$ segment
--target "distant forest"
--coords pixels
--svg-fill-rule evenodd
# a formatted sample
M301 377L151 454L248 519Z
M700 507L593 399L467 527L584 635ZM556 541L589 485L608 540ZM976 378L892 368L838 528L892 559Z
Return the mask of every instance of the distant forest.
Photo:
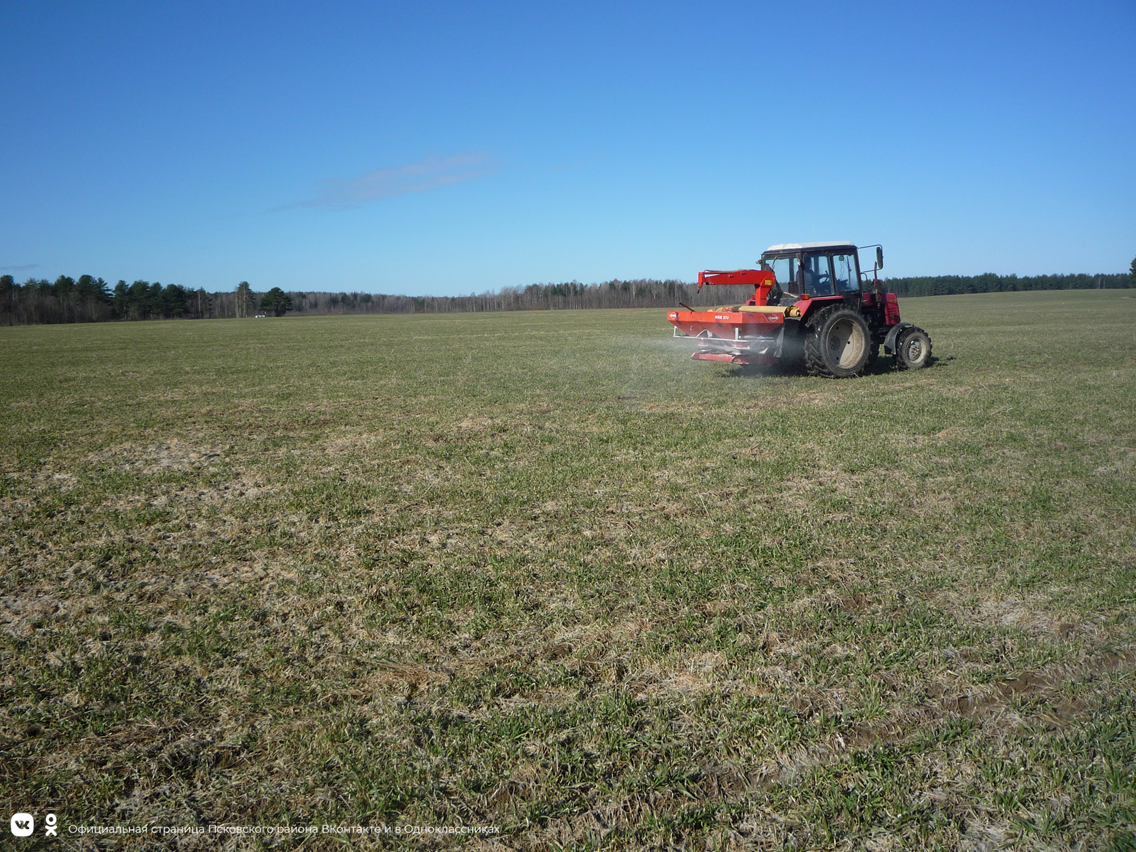
M704 306L742 301L752 293L752 288L707 287L700 293L694 284L671 280L616 280L587 285L576 282L507 287L496 292L446 297L290 291L275 287L264 293L253 291L247 282L241 282L234 291L209 293L203 289L191 290L176 284L119 281L113 287L101 278L83 275L76 279L62 275L54 281L31 279L18 285L11 275L0 276L0 325L39 324L156 319L236 318L263 315L305 315L392 313L430 313L645 307L669 308L677 305ZM902 296L946 295L1005 291L1136 288L1136 260L1131 274L1004 276L995 275L918 277L885 279L885 288Z

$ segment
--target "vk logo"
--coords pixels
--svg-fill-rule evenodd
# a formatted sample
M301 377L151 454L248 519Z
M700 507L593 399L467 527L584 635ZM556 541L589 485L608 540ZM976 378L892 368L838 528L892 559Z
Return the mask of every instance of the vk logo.
M35 824L33 816L30 814L21 812L15 814L11 817L10 826L12 834L17 837L27 837L33 834Z

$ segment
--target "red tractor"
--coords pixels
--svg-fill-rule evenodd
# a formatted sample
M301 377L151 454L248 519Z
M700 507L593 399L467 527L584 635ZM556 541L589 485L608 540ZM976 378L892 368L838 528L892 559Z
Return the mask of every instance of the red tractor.
M693 337L699 346L692 358L741 364L801 364L810 375L842 378L857 376L874 364L881 344L900 370L926 367L931 357L931 339L923 329L901 321L895 293L885 293L877 274L883 263L882 247L876 246L876 260L869 282L860 270L858 248L846 241L774 245L762 254L759 269L701 272L698 279L699 289L704 285L753 285L754 294L745 304L704 309L673 310L667 314L677 337Z

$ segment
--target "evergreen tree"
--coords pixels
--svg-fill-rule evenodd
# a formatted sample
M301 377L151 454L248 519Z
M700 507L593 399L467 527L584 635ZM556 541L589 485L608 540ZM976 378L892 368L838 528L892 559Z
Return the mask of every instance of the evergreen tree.
M292 301L291 296L283 292L280 287L274 287L260 299L260 307L261 311L274 313L272 314L278 317L283 316L286 312L292 308Z

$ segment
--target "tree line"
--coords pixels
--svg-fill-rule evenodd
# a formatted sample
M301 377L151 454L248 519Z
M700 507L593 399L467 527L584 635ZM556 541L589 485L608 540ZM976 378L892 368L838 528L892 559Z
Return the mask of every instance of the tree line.
M112 321L117 320L236 318L264 315L307 314L432 313L648 307L668 308L684 304L695 308L743 301L753 293L749 287L705 287L700 293L696 284L672 280L636 279L587 284L577 282L532 284L465 296L411 296L348 292L284 291L278 286L259 294L244 280L231 292L215 292L139 280L129 284L120 279L112 288L103 278L61 276L54 281L31 279L18 285L10 274L0 276L0 325ZM885 288L903 296L918 296L1015 291L1136 287L1136 259L1129 274L1006 276L1001 275L912 277L885 279Z
M411 296L350 292L284 291L277 286L262 294L252 290L248 282L241 282L233 292L211 292L138 280L129 285L121 279L113 288L103 279L85 275L75 279L62 275L54 281L31 279L18 285L11 275L0 276L0 324L7 325L158 319L240 318L261 315L307 314L428 313L626 307L670 307L680 302L703 306L748 298L752 288L704 288L700 294L696 285L672 280L617 280L587 285L576 282L509 287L466 296Z
M1095 274L1024 276L1010 275L1002 276L991 273L975 276L935 276L889 279L885 281L885 287L900 296L922 296L1041 290L1110 289L1136 287L1136 260L1134 260L1132 273L1126 274Z

